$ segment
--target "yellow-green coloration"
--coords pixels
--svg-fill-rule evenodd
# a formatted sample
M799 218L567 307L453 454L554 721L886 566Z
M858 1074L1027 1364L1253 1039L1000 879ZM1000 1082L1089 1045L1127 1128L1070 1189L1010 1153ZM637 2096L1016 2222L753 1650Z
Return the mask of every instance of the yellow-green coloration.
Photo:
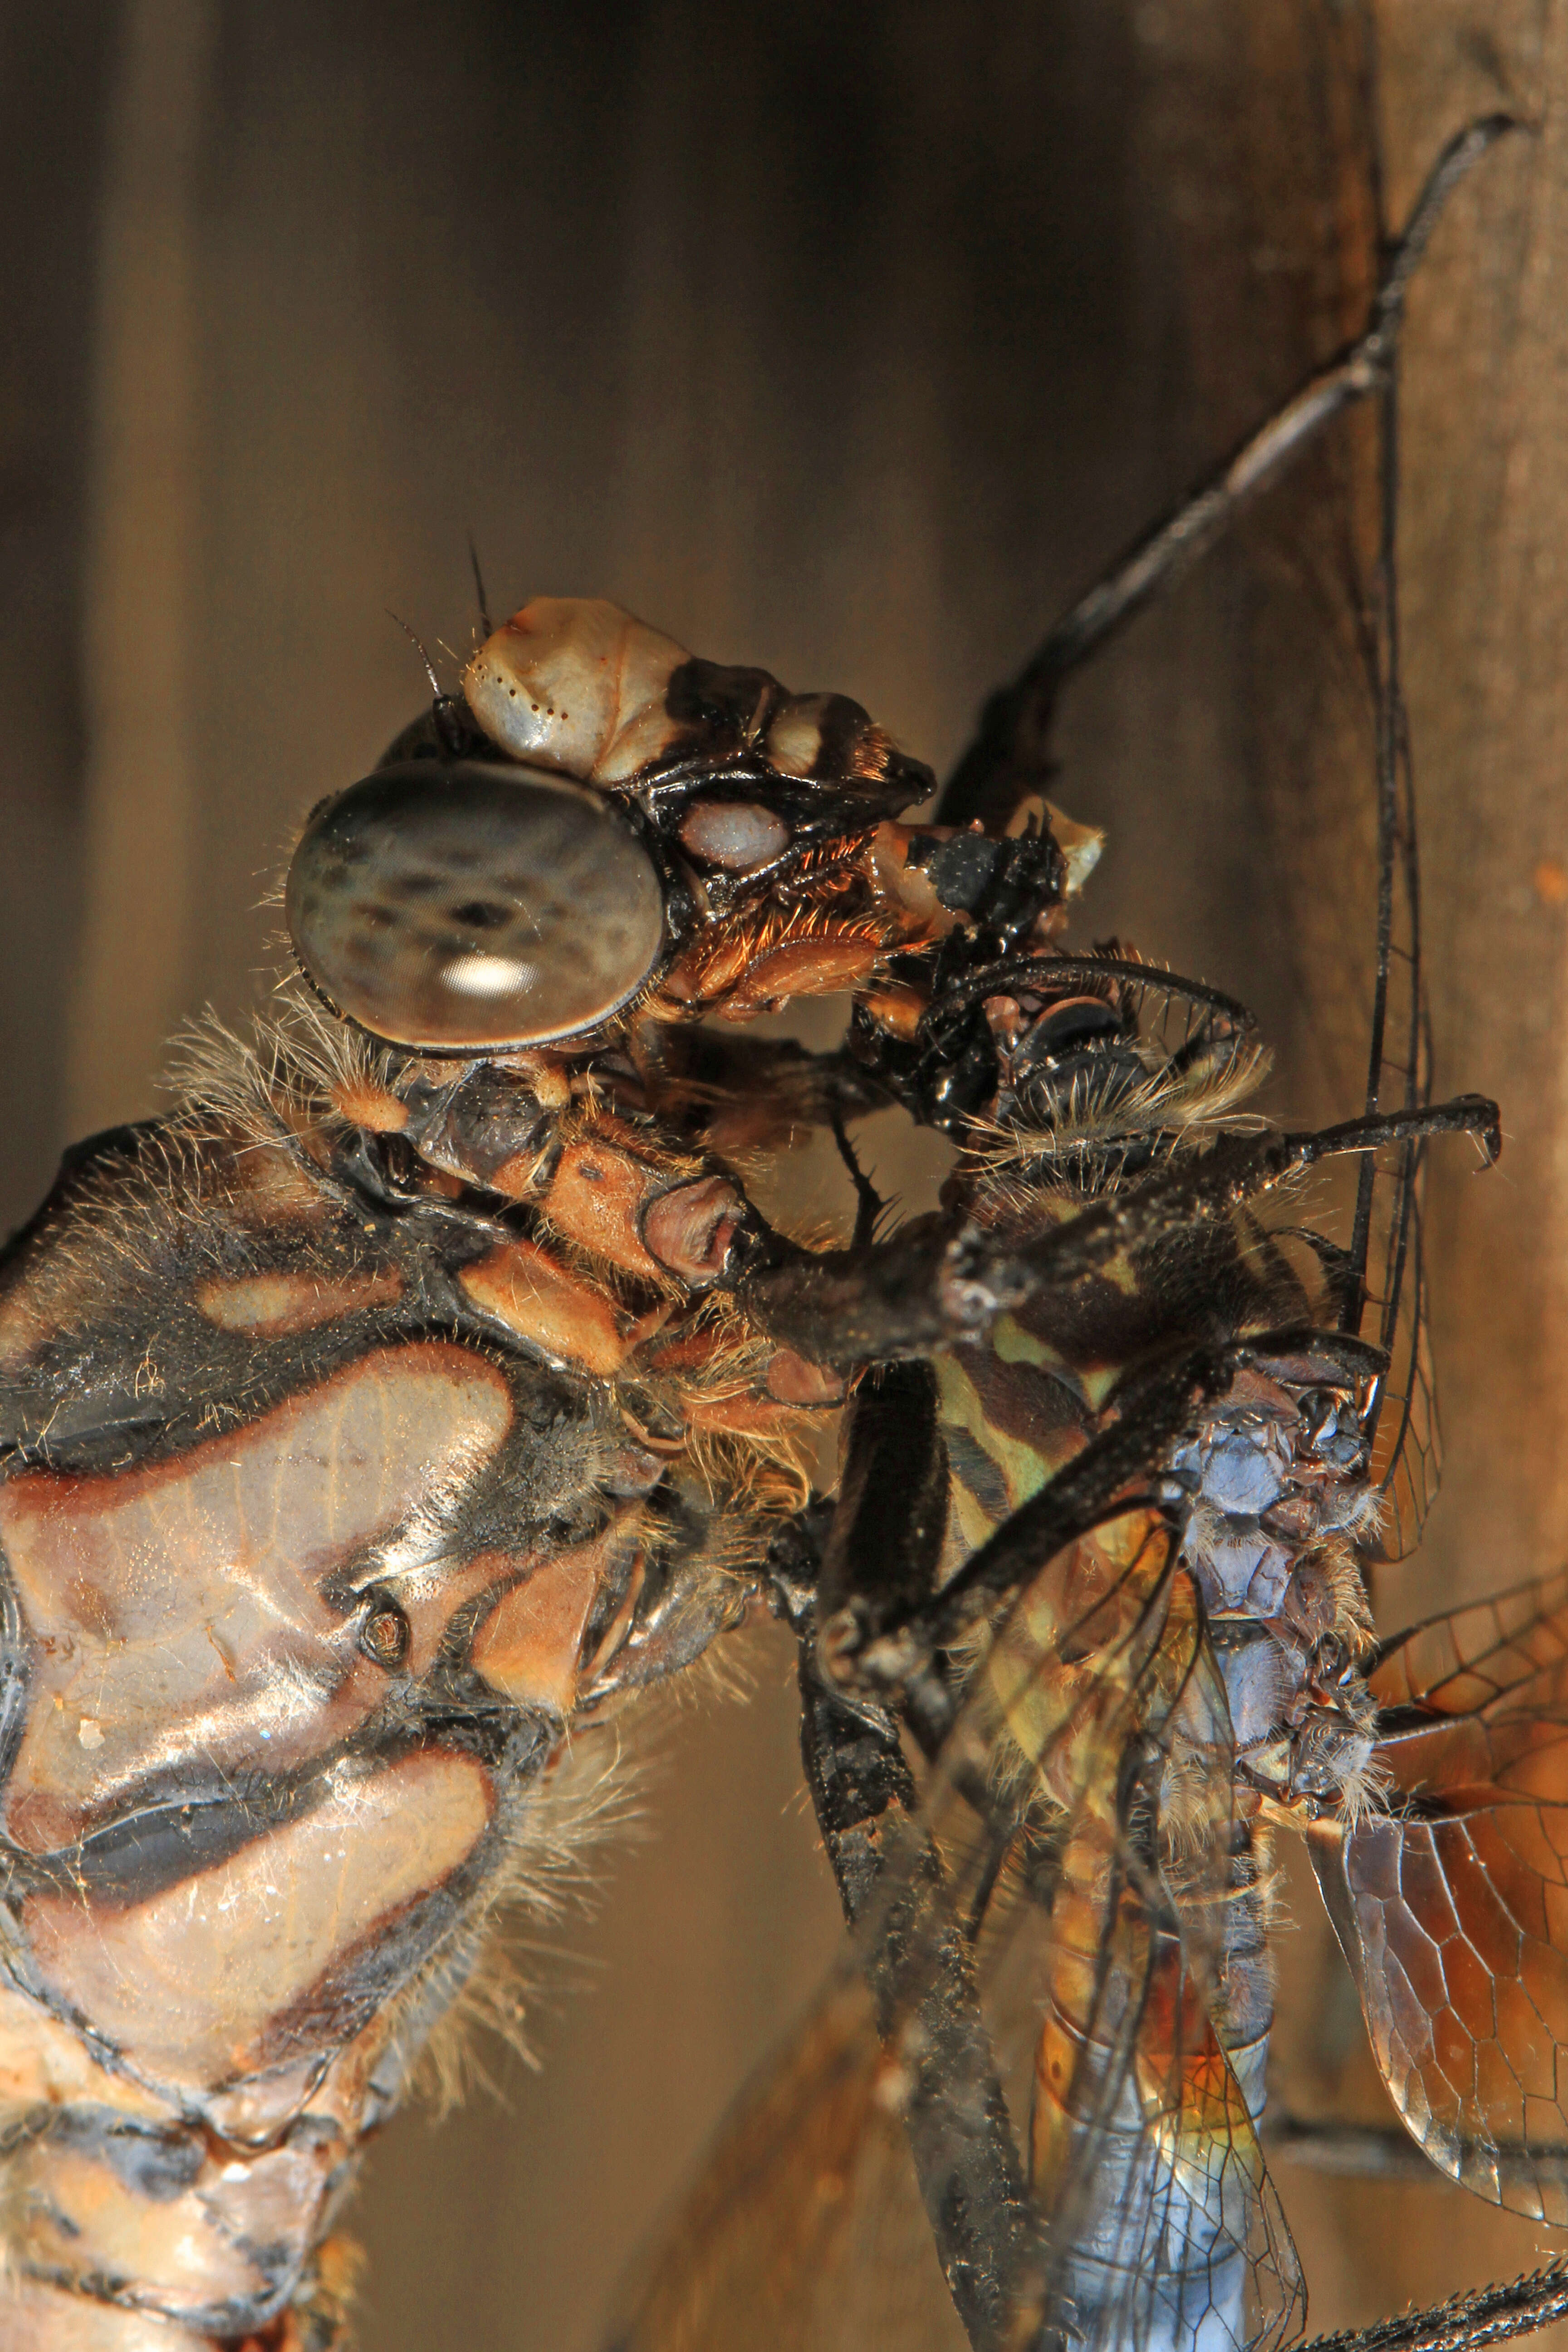
M1081 1385L1047 1369L1050 1352L1009 1323L997 1326L1017 1342L1016 1354L978 1347L935 1357L942 1430L949 1451L953 1522L949 1530L949 1548L959 1545L959 1559L978 1549L1000 1525L1051 1479L1080 1447L1092 1412L1081 1402Z
M1067 1383L1075 1384L1076 1375L1058 1350L1039 1336L1026 1330L1011 1315L1004 1315L993 1325L990 1336L992 1349L1003 1361L1029 1363L1044 1369Z

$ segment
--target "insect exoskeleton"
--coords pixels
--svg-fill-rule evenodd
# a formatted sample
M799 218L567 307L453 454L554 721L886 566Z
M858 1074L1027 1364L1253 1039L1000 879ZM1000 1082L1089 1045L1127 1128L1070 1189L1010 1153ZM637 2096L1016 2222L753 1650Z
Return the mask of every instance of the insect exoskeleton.
M509 1902L548 1903L552 1866L601 1804L598 1737L631 1698L688 1668L763 1596L797 1636L805 1774L855 1943L778 2070L742 2109L617 2352L727 2352L780 2315L781 2341L838 2340L839 2291L898 2188L972 2341L1178 2352L1281 2342L1301 2315L1300 2273L1258 2140L1271 2016L1269 1832L1303 1825L1392 2096L1435 2160L1502 2203L1562 2214L1568 2111L1555 2077L1568 1990L1557 1850L1568 1580L1555 1579L1370 1653L1363 1561L1413 1543L1437 1475L1420 1234L1421 1152L1444 1132L1500 1149L1495 1105L1430 1099L1392 583L1378 607L1381 908L1364 1115L1320 1132L1274 1133L1247 1102L1267 1065L1244 1006L1112 943L1070 951L1066 907L1099 848L1039 794L1049 704L1067 667L1340 402L1395 393L1386 361L1405 284L1447 186L1500 131L1484 123L1439 160L1362 343L1269 423L1231 470L1089 595L988 713L936 823L909 818L932 780L852 702L700 660L606 604L539 599L501 627L372 773L310 814L285 891L300 982L252 1046L207 1027L171 1116L84 1145L0 1267L0 1794L5 2341L320 2352L342 2342L349 2257L331 2231L356 2153L463 2007L515 2013L494 1928ZM759 1213L748 1167L811 1128L836 1138L858 1202L848 1246L813 1247ZM847 1126L893 1107L957 1147L939 1207L888 1234ZM1360 1166L1348 1241L1276 1215L1269 1200L1321 1160ZM853 1003L837 1051L734 1037L753 1014L842 991ZM851 1393L833 1501L810 1495L807 1441Z
M76 1156L0 1276L0 1411L9 1938L0 2019L20 2071L9 2151L13 2315L39 2346L76 2341L82 2312L134 2312L195 2344L271 2331L279 2346L333 2341L347 2270L327 2230L352 2158L451 2004L512 2005L488 1957L506 1902L547 1900L552 1855L598 1801L595 1734L633 1694L689 1665L742 1613L806 1496L805 1454L842 1397L855 1351L795 1345L748 1309L744 1278L812 1255L766 1225L746 1196L744 1154L890 1097L849 1058L731 1045L708 1026L845 986L912 990L944 940L1044 937L1060 900L1064 861L1046 832L1010 843L898 821L931 779L842 696L792 696L764 673L704 664L605 604L540 601L489 638L464 684L403 734L384 764L307 819L285 893L300 980L251 1046L209 1025L188 1051L176 1109Z

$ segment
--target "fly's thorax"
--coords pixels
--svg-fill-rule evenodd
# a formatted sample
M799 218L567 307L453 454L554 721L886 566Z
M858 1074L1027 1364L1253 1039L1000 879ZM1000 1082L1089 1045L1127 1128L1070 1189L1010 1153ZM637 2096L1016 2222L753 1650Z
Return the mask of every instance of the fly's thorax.
M1243 1370L1170 1460L1169 1470L1187 1504L1186 1552L1210 1614L1245 1614L1267 1620L1283 1614L1305 1634L1348 1630L1335 1622L1340 1612L1354 1608L1354 1595L1331 1572L1333 1539L1351 1540L1375 1525L1379 1504L1371 1486L1356 1390L1331 1361L1303 1360Z
M1328 1811L1352 1820L1374 1796L1372 1769L1376 1706L1352 1655L1332 1637L1308 1647L1277 1623L1238 1619L1217 1621L1210 1630L1235 1722L1237 1769L1247 1783L1280 1805L1312 1819Z

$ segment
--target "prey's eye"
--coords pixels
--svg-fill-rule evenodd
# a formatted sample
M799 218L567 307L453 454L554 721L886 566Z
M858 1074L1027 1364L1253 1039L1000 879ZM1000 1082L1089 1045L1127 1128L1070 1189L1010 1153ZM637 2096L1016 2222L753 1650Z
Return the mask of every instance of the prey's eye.
M378 771L314 811L292 859L284 899L289 930L305 972L339 1011L380 1038L436 1054L464 1054L525 1046L588 1030L633 997L658 962L664 938L664 898L655 866L624 816L604 798L536 772L473 761L412 761Z

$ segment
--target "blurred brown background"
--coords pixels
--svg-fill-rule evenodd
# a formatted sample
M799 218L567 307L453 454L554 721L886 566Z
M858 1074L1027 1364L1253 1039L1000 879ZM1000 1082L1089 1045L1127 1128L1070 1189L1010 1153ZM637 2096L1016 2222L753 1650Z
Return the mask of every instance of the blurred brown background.
M976 703L1107 556L1360 322L1370 284L1376 168L1396 218L1444 136L1500 104L1535 122L1456 198L1415 296L1408 348L1404 576L1440 1083L1503 1096L1508 1156L1482 1183L1456 1148L1435 1171L1435 1294L1450 1459L1426 1553L1383 1596L1392 1621L1551 1565L1563 1550L1566 1162L1561 1136L1568 806L1559 766L1568 639L1563 11L1543 0L862 0L862 5L495 0L15 0L0 8L0 158L8 295L0 430L4 1207L29 1209L68 1135L149 1109L162 1038L206 999L232 1016L256 999L272 919L257 904L303 807L363 771L423 695L418 662L386 612L460 649L473 624L464 535L473 530L500 611L537 590L615 596L704 654L851 692L939 768L958 750ZM434 2346L587 2348L622 2262L834 1945L835 1910L797 1794L787 1652L763 1630L752 1644L752 1701L689 1712L660 1735L643 1838L608 1864L597 1919L566 1927L536 2033L544 2065L437 2127L408 2115L372 2155L364 2197L366 2352ZM1369 938L1369 772L1345 593L1346 550L1363 523L1352 430L1073 694L1056 796L1111 835L1092 921L1252 1000L1280 1045L1279 1108L1306 1118L1356 1108L1354 1024ZM1543 2237L1447 2189L1331 2181L1280 2165L1321 2328L1531 2263ZM1298 2104L1379 2111L1310 1886L1292 1877L1280 2065Z

